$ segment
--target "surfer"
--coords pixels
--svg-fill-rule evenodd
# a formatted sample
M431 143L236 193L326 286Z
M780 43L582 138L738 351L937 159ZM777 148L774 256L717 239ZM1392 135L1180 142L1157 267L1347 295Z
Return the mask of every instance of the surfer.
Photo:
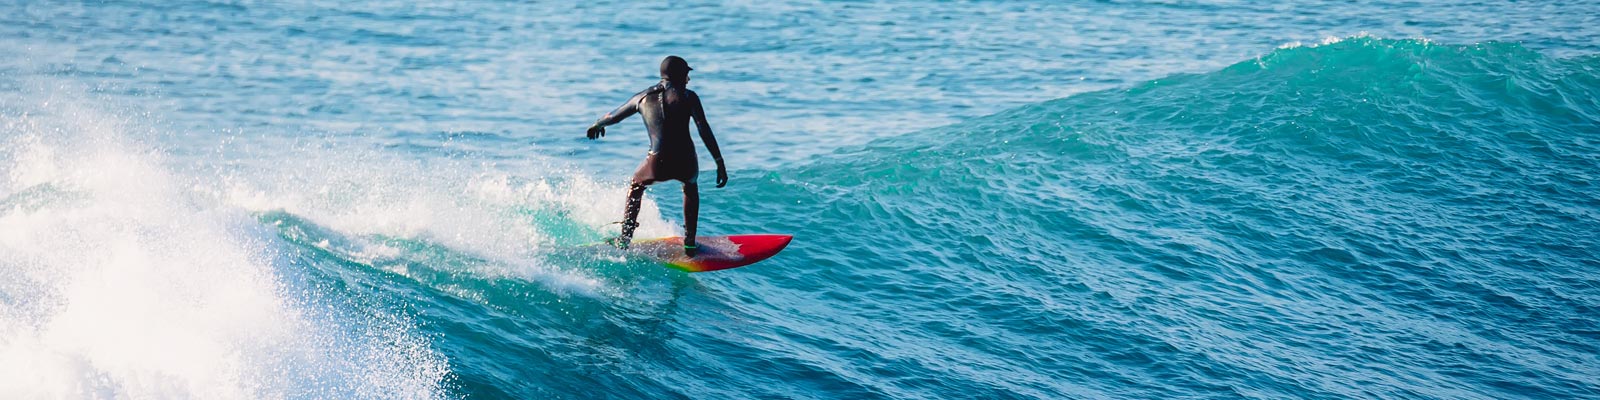
M608 241L617 247L627 248L638 225L637 220L645 188L655 183L672 180L679 180L683 184L685 229L683 245L686 256L693 257L697 254L696 233L699 197L696 179L698 172L698 161L693 141L689 133L689 119L693 118L700 136L717 165L717 188L725 187L728 178L721 154L697 94L686 87L691 69L685 60L677 56L668 56L660 64L660 82L636 94L615 110L603 116L587 129L586 136L592 140L604 136L606 126L615 124L636 113L642 115L651 143L650 150L632 178L620 235Z

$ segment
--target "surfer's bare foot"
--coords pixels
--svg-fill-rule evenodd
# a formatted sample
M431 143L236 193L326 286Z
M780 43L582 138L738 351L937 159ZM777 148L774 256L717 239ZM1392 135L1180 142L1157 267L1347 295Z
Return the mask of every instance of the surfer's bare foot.
M686 256L692 258L696 256L698 252L698 249L696 245L692 243L684 244L684 249Z

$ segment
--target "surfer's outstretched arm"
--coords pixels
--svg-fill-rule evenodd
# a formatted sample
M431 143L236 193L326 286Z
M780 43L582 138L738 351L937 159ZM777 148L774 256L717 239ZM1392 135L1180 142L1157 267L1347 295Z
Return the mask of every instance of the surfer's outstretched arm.
M717 187L720 188L725 186L727 182L727 177L725 165L717 143L706 117L698 95L690 91L689 96L691 103L691 114L696 123L698 132L704 144L712 156L717 166Z
M620 106L615 110L604 115L598 120L588 129L587 136L590 139L596 139L605 135L604 127L615 124L635 114L639 111L638 106L646 91L643 91L631 97L625 104Z

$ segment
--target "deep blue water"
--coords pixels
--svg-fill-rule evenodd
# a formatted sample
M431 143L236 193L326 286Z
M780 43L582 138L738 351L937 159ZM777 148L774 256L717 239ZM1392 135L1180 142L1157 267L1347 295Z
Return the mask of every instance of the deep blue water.
M0 137L0 398L1600 398L1600 29L1600 5L1590 3L948 2L735 2L415 5L410 3L6 2L0 7ZM653 81L656 62L668 53L687 57L734 178L726 189L703 188L702 233L787 232L797 241L776 258L740 270L695 274L572 248L615 233L627 180L646 147L640 123L628 120L598 142L581 138L585 125ZM649 192L641 237L681 232L676 184Z

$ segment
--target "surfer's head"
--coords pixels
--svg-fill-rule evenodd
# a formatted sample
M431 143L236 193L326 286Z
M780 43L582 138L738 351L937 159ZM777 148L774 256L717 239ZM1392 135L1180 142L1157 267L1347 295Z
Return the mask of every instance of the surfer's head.
M676 82L685 82L689 81L688 74L692 69L683 58L676 56L668 56L662 60L660 67L660 74L663 79Z

